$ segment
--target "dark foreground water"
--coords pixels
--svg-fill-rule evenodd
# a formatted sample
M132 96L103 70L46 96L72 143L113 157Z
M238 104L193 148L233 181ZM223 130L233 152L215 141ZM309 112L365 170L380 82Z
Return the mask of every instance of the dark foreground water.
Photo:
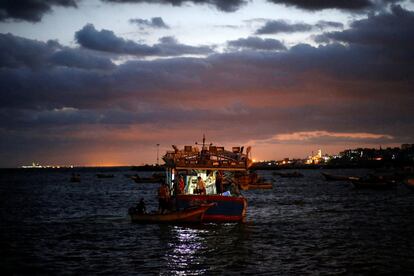
M286 179L275 177L274 190L248 191L243 193L248 199L248 215L246 224L206 224L194 226L150 225L131 224L127 216L127 209L141 197L145 197L149 209L156 209L155 192L157 184L136 184L123 175L128 171L111 171L116 176L111 179L96 179L96 170L81 170L82 183L69 183L71 171L6 171L0 172L0 262L2 274L147 274L178 275L259 274L275 275L332 274L414 274L414 194L401 185L390 191L355 190L348 182L325 182L317 169L301 171L306 177L297 179ZM363 174L367 171L344 170L329 172L350 175ZM260 172L270 179L272 172Z

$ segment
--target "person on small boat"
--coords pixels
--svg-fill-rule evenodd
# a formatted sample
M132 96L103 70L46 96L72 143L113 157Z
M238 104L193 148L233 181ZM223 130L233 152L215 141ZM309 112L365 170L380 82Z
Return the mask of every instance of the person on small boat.
M197 185L196 189L198 194L205 195L206 195L206 189L205 184L201 177L199 176L198 178Z
M219 171L218 170L216 177L215 183L216 191L217 194L221 194L223 191L223 180L222 173Z
M146 206L143 198L142 197L137 205L136 204L135 210L137 214L145 214L146 212Z
M175 198L179 193L179 181L178 179L174 179L173 182L173 197Z
M184 194L185 185L183 175L180 175L179 180L179 184L178 186L179 190L179 194Z
M165 183L161 185L158 190L159 208L159 213L162 214L166 211L167 211L169 206L170 192L167 184Z

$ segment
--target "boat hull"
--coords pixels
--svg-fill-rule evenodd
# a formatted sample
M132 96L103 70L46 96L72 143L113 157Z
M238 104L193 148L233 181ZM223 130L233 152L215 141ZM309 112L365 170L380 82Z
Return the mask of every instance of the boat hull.
M343 181L350 180L350 178L346 176L334 175L333 175L326 173L322 173L324 172L320 173L324 176L327 181Z
M202 204L209 204L213 203L214 205L205 212L203 219L204 222L242 222L245 220L247 205L247 200L243 197L236 197L220 195L177 195L177 204L179 209L183 209L188 208L192 206Z
M380 190L387 189L391 189L396 187L396 183L395 182L387 181L376 181L378 182L359 180L353 180L352 182L355 188L360 189L375 189Z
M130 217L132 222L141 223L199 223L203 221L203 218L206 211L214 205L212 204L203 204L203 205L187 208L183 210L169 213L165 214L138 214L133 212L129 212Z

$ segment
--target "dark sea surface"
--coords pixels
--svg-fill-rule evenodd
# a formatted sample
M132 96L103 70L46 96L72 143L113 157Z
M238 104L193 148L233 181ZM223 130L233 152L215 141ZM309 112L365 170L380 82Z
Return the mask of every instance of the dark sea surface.
M147 203L147 209L153 210L157 209L156 192L157 184L137 184L123 175L137 173L124 170L89 170L79 170L82 182L73 184L69 180L73 170L5 170L0 172L0 262L2 275L13 274L21 275L32 274L112 274L210 275L231 274L278 275L385 274L414 274L414 193L400 184L394 190L382 191L353 189L352 184L344 181L328 182L323 179L319 170L303 170L304 178L282 178L272 175L272 171L261 171L261 175L274 180L274 190L243 191L243 195L248 199L247 223L241 224L162 225L141 225L131 223L126 210L143 197ZM365 175L367 170L328 170L332 174L353 175ZM98 179L95 175L100 172L115 174L114 178Z

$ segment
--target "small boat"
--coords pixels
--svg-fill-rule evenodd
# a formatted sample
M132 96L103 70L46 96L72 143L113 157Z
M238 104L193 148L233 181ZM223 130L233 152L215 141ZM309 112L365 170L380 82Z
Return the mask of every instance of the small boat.
M328 181L345 181L350 180L350 177L346 176L338 175L334 175L322 172L321 173L325 178Z
M215 205L213 202L209 204L203 204L196 206L190 207L185 209L164 214L140 214L135 212L133 207L129 209L128 213L129 213L132 222L143 223L199 223L203 221L204 215L207 210L211 207Z
M272 183L267 182L264 178L259 176L255 173L251 173L249 174L248 174L237 177L235 181L239 189L244 190L267 189L272 189Z
M353 179L351 179L351 181L356 189L376 189L380 190L381 189L388 189L396 187L397 182L394 180L385 178L381 176L370 175L365 177Z
M295 171L296 172L288 173L274 172L273 175L275 175L285 178L299 178L305 176L302 173Z
M137 183L160 183L164 182L164 177L163 175L158 173L154 173L151 177L141 177L137 174L131 176L129 177Z
M112 174L104 174L100 173L95 175L97 176L95 177L100 178L112 178L115 176Z
M404 184L408 189L409 187L409 189L414 191L414 177L409 178L405 179Z

